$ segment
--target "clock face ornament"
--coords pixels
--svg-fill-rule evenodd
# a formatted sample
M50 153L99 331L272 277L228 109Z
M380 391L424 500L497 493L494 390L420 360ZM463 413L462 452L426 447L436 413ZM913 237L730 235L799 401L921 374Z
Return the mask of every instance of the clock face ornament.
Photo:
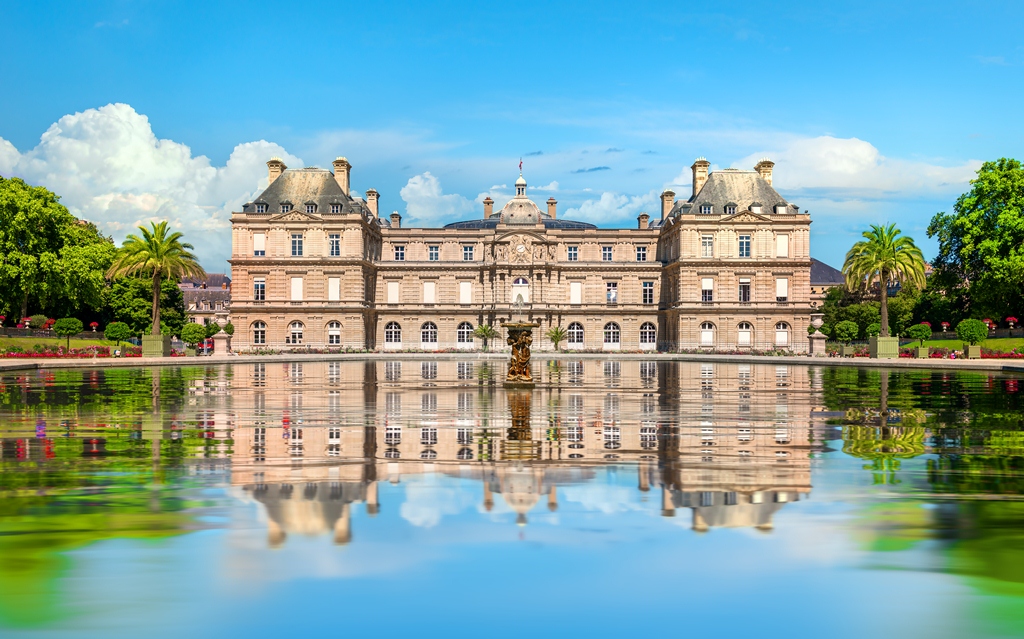
M520 254L521 254L525 253L526 249L526 245L520 244L516 247L516 252Z

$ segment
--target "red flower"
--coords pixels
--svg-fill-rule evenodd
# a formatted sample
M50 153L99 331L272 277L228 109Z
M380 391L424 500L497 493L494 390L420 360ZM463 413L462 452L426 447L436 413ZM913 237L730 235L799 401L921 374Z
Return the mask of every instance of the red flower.
M920 323L927 326L930 328L932 327L931 323L927 321L924 321Z
M1018 322L1017 318L1010 316L1012 317L1007 317L1006 320L1007 322L1016 323ZM0 317L0 322L4 319L1 315Z

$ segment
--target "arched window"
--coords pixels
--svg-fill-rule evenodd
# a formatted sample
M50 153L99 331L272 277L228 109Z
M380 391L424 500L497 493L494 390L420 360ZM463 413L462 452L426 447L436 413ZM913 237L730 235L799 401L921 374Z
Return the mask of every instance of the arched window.
M775 326L775 346L788 347L790 340L789 341L790 326L785 322L778 322Z
M294 321L289 325L288 334L286 338L286 343L291 344L302 344L303 340L303 335L304 325L299 321Z
M620 343L621 332L618 323L610 322L604 326L604 343L607 345L615 344L616 345Z
M402 340L402 333L400 325L396 322L389 322L385 327L385 343L394 344L401 344Z
M515 304L521 295L524 304L529 303L530 301L530 292L528 279L523 277L519 277L514 279L512 286L511 302Z
M513 285L527 285L529 284L528 279L527 279L523 277L519 277L514 280Z
M341 324L337 321L332 321L328 323L327 328L328 345L341 345Z
M752 335L753 329L750 323L743 322L738 325L738 334L737 345L741 347L749 347L752 343Z
M700 325L700 346L714 346L715 342L715 325L709 322L705 322Z
M568 344L583 345L584 341L584 329L581 323L577 322L573 322L568 326L567 333L567 340Z
M261 345L266 344L266 324L262 321L257 321L252 325L253 337L253 345Z
M432 449L424 449L420 455L421 459L432 460L437 458L437 452Z
M425 344L436 344L438 339L438 330L436 325L432 322L425 322L421 328L421 342Z
M474 340L473 332L474 328L472 324L468 322L461 322L457 329L457 343L462 344L472 344Z
M644 322L640 328L640 343L648 345L656 343L657 330L654 324L650 322Z
M460 460L473 460L473 452L469 447L464 447L459 450L456 457Z

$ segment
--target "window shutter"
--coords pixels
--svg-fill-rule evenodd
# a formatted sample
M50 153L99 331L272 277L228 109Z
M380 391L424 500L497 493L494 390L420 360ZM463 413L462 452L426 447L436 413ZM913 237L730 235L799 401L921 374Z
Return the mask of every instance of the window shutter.
M328 301L340 301L340 278L335 278L333 277L328 279Z
M395 304L399 303L399 282L387 282L387 303L391 304Z
M253 237L253 245L254 251L266 251L266 235L263 233L256 233Z
M575 304L577 305L582 304L582 282L570 282L570 304Z
M789 257L789 235L776 235L776 257Z
M291 280L291 301L303 301L303 278L299 277L293 277Z
M423 302L426 304L432 304L436 303L436 283L432 281L423 283Z
M748 284L751 282L750 278L740 278L739 281L740 284Z
M701 282L702 282L701 286L702 290L709 290L707 291L713 290L713 278L702 278Z
M459 304L472 304L472 282L464 281L459 283Z
M780 278L776 280L776 297L788 297L788 279L784 278Z

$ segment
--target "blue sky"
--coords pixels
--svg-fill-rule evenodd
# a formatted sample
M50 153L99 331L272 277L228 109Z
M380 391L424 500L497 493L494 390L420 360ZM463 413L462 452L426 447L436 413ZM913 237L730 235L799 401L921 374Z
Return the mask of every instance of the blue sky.
M673 185L679 197L689 197L689 164L704 155L717 167L751 168L762 155L776 160L776 187L789 199L812 212L814 255L835 265L868 222L896 221L932 255L935 247L923 232L935 211L949 210L982 160L1023 155L1024 51L1017 32L1024 21L1024 3L987 3L983 10L960 3L705 3L703 8L681 3L322 3L197 4L144 2L36 3L7 1L0 12L7 27L0 60L0 176L18 175L56 190L75 213L98 222L118 240L140 220L169 216L191 237L209 270L221 270L230 249L229 213L266 183L265 160L280 154L290 166L325 165L341 154L353 163L353 187L380 191L383 211L399 210L409 223L431 225L482 214L482 195L508 198L520 156L535 199L557 198L563 214L605 225L633 225L639 211L657 212L657 193Z

